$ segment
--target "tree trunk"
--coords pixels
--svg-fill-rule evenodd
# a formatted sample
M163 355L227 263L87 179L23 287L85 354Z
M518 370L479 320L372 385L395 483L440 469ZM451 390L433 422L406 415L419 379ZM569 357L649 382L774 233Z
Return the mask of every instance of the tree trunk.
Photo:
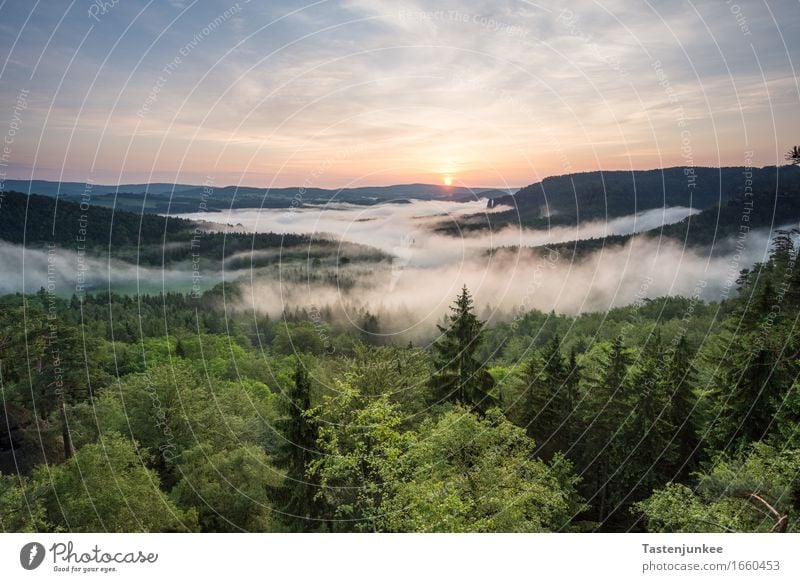
M599 472L601 485L601 491L599 505L599 517L598 521L601 525L605 519L607 488L608 481L607 476L608 472L604 463L603 463Z
M64 449L65 461L70 459L74 454L74 450L68 425L67 420L64 400L63 397L60 401L59 408L62 424L62 434Z

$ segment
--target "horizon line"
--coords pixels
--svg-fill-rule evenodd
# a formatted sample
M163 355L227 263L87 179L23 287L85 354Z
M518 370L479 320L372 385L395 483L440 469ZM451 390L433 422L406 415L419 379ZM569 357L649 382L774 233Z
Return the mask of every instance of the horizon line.
M559 174L552 174L545 176L534 182L528 182L521 186L474 186L463 184L452 184L448 185L431 182L400 182L381 185L375 184L359 186L304 186L300 184L285 186L264 187L247 184L229 184L218 186L205 183L174 182L164 181L131 181L114 184L91 181L55 180L40 178L16 178L4 176L0 183L4 186L6 182L12 181L21 182L46 182L54 184L90 184L94 187L102 187L119 188L125 186L137 185L148 186L158 184L177 186L189 186L195 188L211 187L215 189L230 188L249 188L265 190L274 190L299 188L335 191L375 188L387 188L405 186L430 186L443 189L453 189L457 188L473 190L518 190L541 182L547 179L573 175L596 173L614 173L623 172L627 173L661 171L676 169L705 169L720 170L728 168L748 168L754 170L761 170L769 168L777 169L798 166L788 162L782 165L770 164L762 166L730 165L713 166L693 165L680 165L639 169L625 169L621 168L609 169L582 170Z

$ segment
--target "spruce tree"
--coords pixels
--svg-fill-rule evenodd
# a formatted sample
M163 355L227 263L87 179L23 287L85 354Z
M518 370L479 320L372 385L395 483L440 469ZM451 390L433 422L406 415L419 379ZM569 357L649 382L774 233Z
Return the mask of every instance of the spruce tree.
M563 451L569 451L568 456L573 459L577 456L574 448L579 434L582 429L580 425L581 413L579 409L580 403L579 383L581 376L581 368L577 360L577 353L574 346L570 351L569 359L566 365L562 402L564 416L563 419L564 425L560 433L560 446Z
M473 300L465 285L451 308L446 326L437 325L441 335L434 345L434 357L435 371L430 380L436 402L459 402L473 407L480 411L485 411L493 401L489 392L493 386L493 380L481 362L475 358L475 354L482 341L483 323L473 313Z
M595 511L594 519L598 522L603 523L618 499L618 484L611 480L612 474L616 472L627 453L625 443L621 442L621 436L625 431L625 426L630 420L630 405L632 393L632 385L628 373L630 362L629 350L625 348L622 336L618 335L612 343L604 361L598 362L601 369L590 371L592 377L584 421L587 425L583 438L582 446L585 486L592 489L591 494L594 499Z
M673 431L674 458L669 469L671 479L686 478L696 468L698 441L696 426L696 400L695 389L697 380L691 358L691 353L686 339L682 336L677 343L667 366L663 379L663 391L669 399L668 409L669 421Z
M665 374L662 363L665 356L660 334L656 328L648 339L638 356L634 380L623 402L629 409L627 421L623 419L624 410L619 410L622 430L615 440L616 445L614 449L617 453L614 483L615 492L613 512L615 522L624 522L628 517L628 512L621 509L647 497L655 487L669 479L667 472L668 463L674 461L674 444L670 441L674 433L669 414L669 401L662 380Z
M572 396L566 394L565 383L568 374L560 350L560 337L556 334L550 340L540 354L535 352L528 364L526 372L527 391L525 419L528 433L535 441L538 446L538 454L549 458L556 450L561 450L559 434L562 423L571 409L571 404L566 401Z
M318 483L313 482L307 475L308 464L317 456L317 440L319 436L318 426L309 413L311 406L311 384L308 372L303 362L298 358L295 364L293 382L288 396L287 415L282 423L282 430L285 441L279 456L282 466L286 469L287 497L286 513L290 515L293 527L299 530L317 529L309 520L322 518L320 503L315 497L318 490Z

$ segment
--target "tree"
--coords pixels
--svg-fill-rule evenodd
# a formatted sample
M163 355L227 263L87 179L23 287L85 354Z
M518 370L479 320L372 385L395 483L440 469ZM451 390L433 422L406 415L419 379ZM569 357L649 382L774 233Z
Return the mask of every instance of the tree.
M298 357L295 363L293 383L289 392L284 415L280 425L284 440L279 450L279 462L286 471L286 480L285 485L287 502L284 510L293 526L299 530L315 529L319 524L310 521L324 517L323 503L317 496L319 489L318 478L310 479L307 472L312 460L318 457L317 444L319 437L318 425L311 412L311 384L308 372L303 361Z
M273 353L285 355L292 355L305 353L316 354L322 354L325 347L323 337L329 337L330 333L326 325L317 327L310 321L302 321L295 324L291 324L284 322L277 324L276 334L272 342Z
M580 414L579 405L580 400L579 387L581 375L581 367L578 361L577 352L574 346L570 351L569 358L565 368L566 376L563 387L563 404L566 415L564 419L565 425L562 431L563 435L562 442L566 451L574 445L578 435Z
M361 330L361 337L364 342L370 344L377 344L381 343L382 339L380 335L381 331L379 317L367 311L364 314L360 324Z
M760 440L765 437L774 417L774 402L785 390L775 376L779 370L776 354L782 350L780 343L772 347L774 339L747 330L735 335L727 335L730 344L718 374L714 379L710 396L712 425L707 432L707 445L713 450L734 450L738 447Z
M339 383L336 397L326 399L317 414L324 410L331 420L320 428L319 448L321 455L310 463L308 477L319 480L321 489L318 495L332 509L331 522L335 531L378 531L384 510L382 506L388 488L400 478L400 472L403 468L400 462L407 449L412 433L400 431L402 419L398 406L384 396L364 402L353 388L345 383Z
M181 453L180 470L182 477L170 495L179 506L189 510L196 507L199 524L204 532L263 532L277 529L272 494L283 483L283 476L272 466L268 457L261 448L253 445L241 445L229 450L215 451L209 444L201 444Z
M39 496L43 493L35 489L33 482L30 478L22 475L6 475L0 474L0 532L15 532L19 533L26 532L53 531L53 526L46 519L45 509Z
M669 398L667 419L673 431L671 438L674 448L674 457L668 468L672 479L685 478L696 468L699 441L696 430L697 418L696 406L698 401L695 394L696 380L696 373L691 357L691 353L686 338L682 334L675 346L662 379L664 394Z
M569 527L570 519L585 508L574 489L578 479L571 471L571 464L558 454L550 464L534 458L535 442L525 435L525 431L508 422L497 408L489 410L483 418L462 407L457 407L439 418L427 420L400 460L403 468L399 473L401 477L390 484L382 507L383 511L378 521L382 530L404 532L527 532L558 531Z
M648 499L635 505L633 510L643 515L649 531L658 532L776 532L797 531L799 525L796 517L797 474L800 469L800 451L793 449L779 450L762 443L756 443L736 456L721 455L709 473L700 475L694 490L682 484L671 483L656 492Z
M138 449L134 443L117 434L110 433L104 436L98 443L85 445L70 459L60 466L39 467L33 472L46 510L47 520L56 527L75 532L160 532L193 531L198 527L194 510L182 511L160 489L160 478L145 465L150 459L146 452Z
M492 378L482 363L473 356L482 342L483 324L473 313L473 300L465 285L452 307L447 326L436 325L441 333L434 346L434 362L435 370L430 380L437 402L459 402L484 411L494 402L490 392L494 383Z
M626 493L619 480L621 466L628 454L630 443L623 440L627 424L632 421L631 409L635 399L633 382L628 372L631 361L630 351L624 345L622 336L618 335L610 345L606 343L597 344L583 361L586 404L582 421L586 427L579 445L579 462L584 476L584 495L593 501L594 520L602 523Z
M547 459L556 451L563 450L570 444L563 441L565 420L571 412L574 405L571 389L575 386L568 382L568 370L560 351L561 340L558 334L554 334L541 353L534 352L528 363L524 376L527 386L525 405L525 425L529 434L540 446L539 454Z
M182 452L191 449L199 443L209 443L215 451L232 449L245 443L259 445L266 449L274 450L276 437L270 423L276 419L273 403L274 396L263 385L243 379L232 382L201 376L196 363L177 359L170 365L157 365L142 374L132 374L122 379L113 390L105 390L93 401L93 409L97 412L89 420L94 423L85 429L97 431L101 435L107 432L117 432L128 436L150 452L153 465L170 490L181 477L176 471L176 461Z
M800 448L800 382L794 382L779 407L775 417L776 431L775 439L779 442L784 443L787 448Z
M430 378L430 361L428 352L418 348L402 348L394 346L358 346L354 350L353 357L347 360L347 366L342 370L338 370L337 374L346 377L349 384L360 394L366 397L378 397L385 394L393 403L400 405L406 419L406 423L413 422L419 423L427 412L428 382Z
M785 159L791 163L792 165L796 165L800 164L800 146L793 146L785 156Z
M612 516L617 526L628 529L629 524L625 523L629 516L627 508L631 503L641 500L650 494L655 486L663 484L675 459L675 447L672 440L674 431L669 412L669 397L663 380L665 355L659 332L655 330L649 336L632 367L633 380L631 389L618 396L629 409L627 417L623 418L624 410L618 411L621 424L619 433L615 438L611 451L614 457L614 475L611 479L613 490L609 498L615 504L606 521Z

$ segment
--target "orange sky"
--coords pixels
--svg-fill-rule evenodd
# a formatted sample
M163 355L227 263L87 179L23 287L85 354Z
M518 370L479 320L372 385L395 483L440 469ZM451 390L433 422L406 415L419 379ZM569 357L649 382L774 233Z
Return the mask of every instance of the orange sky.
M784 151L800 140L800 91L793 67L800 43L800 23L796 7L747 5L747 32L724 4L672 7L616 1L595 5L567 1L555 8L514 1L430 3L381 0L354 0L300 8L289 2L231 4L223 0L195 4L157 3L144 11L121 2L95 23L82 9L59 2L37 7L18 5L2 7L6 59L0 73L6 125L15 124L5 177L114 183L158 181L266 186L306 185L323 187L420 182L519 187L554 174L601 169L639 169L680 165L741 165L749 156L757 166L782 163ZM24 90L25 107L14 108Z

